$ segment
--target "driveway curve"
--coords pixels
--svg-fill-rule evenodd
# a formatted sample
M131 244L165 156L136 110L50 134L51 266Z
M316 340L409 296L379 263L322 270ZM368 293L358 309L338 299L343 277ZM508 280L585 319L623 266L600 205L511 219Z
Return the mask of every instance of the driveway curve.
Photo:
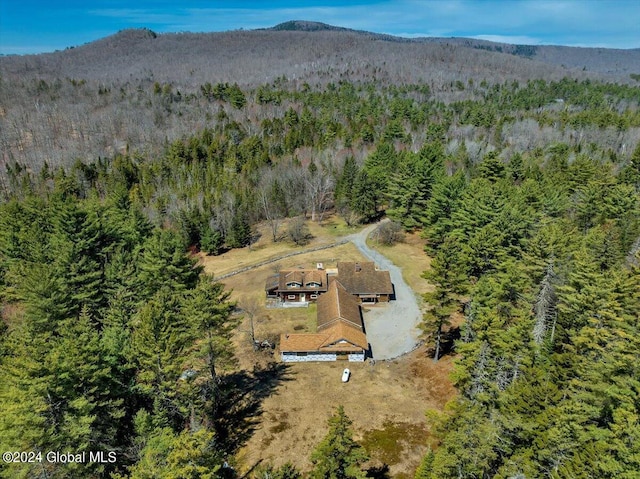
M419 342L420 331L418 326L422 319L422 315L414 292L405 282L402 275L402 270L383 255L367 246L366 240L369 235L382 221L346 238L354 244L366 258L376 263L379 268L390 272L390 277L395 289L395 300L388 303L383 303L373 306L364 306L364 317L367 338L371 346L372 357L376 360L392 359L412 351Z

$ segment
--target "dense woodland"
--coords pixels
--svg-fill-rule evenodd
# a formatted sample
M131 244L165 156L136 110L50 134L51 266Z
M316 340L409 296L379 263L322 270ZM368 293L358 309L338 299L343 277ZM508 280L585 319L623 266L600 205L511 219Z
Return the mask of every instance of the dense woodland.
M387 215L408 230L423 233L433 268L424 274L437 288L424 298L430 306L422 326L435 361L445 354L457 355L453 380L460 394L442 413L428 412L432 432L425 440L431 447L415 478L638 478L640 459L640 87L580 78L519 81L469 77L452 81L391 84L343 79L312 86L282 79L251 87L232 82L205 82L192 89L161 81L101 85L77 78L0 80L3 101L15 90L23 95L9 103L13 125L3 115L0 223L0 290L3 310L0 337L0 450L117 451L117 464L0 464L1 477L182 478L235 477L236 425L229 419L237 406L230 335L238 320L227 291L200 271L186 251L200 250L212 255L253 243L258 222L268 223L273 241L302 241L295 229L282 230L285 217L319 221L331 210L351 224L367 223ZM367 454L353 439L349 420L340 407L329 421L327 436L313 454L310 478L365 477ZM256 477L302 478L290 464L275 469L265 463L251 473ZM37 108L36 120L14 115L27 100ZM117 116L124 104L137 110L139 117ZM451 323L457 312L464 316L463 324ZM264 376L278 375L276 366Z

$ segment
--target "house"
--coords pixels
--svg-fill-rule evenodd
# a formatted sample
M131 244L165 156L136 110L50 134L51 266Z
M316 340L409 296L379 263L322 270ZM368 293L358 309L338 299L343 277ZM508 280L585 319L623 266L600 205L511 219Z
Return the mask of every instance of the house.
M388 271L377 270L373 262L338 262L337 267L337 277L348 292L357 297L364 303L387 302L393 298L394 288Z
M286 270L280 271L278 275L272 277L267 280L265 287L266 294L268 298L276 298L283 302L315 302L321 294L327 292L327 274L325 270L321 269L296 269L294 270Z
M318 298L317 305L317 318L318 324L316 333L298 334L282 334L280 340L280 354L283 362L332 361L340 360L357 361L363 361L369 349L358 300L352 295L347 290L337 279L333 278L327 292Z
M268 279L265 286L267 298L279 299L282 303L299 303L314 302L322 295L327 292L329 278L335 276L348 292L356 297L362 302L370 303L381 302L387 302L393 298L394 291L389 272L376 269L374 262L338 262L335 274L329 274L319 263L317 269L306 269L284 270Z

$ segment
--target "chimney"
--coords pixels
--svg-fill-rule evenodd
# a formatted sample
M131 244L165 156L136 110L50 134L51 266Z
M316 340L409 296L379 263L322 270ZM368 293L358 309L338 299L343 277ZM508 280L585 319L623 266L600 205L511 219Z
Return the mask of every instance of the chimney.
M362 269L360 264L359 263L355 263L355 272L360 272L361 270Z

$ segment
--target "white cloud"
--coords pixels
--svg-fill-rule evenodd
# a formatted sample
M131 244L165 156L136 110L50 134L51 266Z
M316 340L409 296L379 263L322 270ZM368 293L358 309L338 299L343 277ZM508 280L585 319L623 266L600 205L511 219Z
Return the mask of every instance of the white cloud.
M92 9L91 14L120 20L130 25L142 25L162 31L218 31L242 28L248 29L268 27L287 20L311 20L354 29L388 33L409 38L424 36L461 36L501 42L528 44L582 44L636 47L640 46L640 10L635 2L622 0L599 1L593 0L487 0L482 2L473 0L389 0L363 5L282 7L277 1L274 7L242 8L193 8L194 2L184 0L181 7L128 8Z

